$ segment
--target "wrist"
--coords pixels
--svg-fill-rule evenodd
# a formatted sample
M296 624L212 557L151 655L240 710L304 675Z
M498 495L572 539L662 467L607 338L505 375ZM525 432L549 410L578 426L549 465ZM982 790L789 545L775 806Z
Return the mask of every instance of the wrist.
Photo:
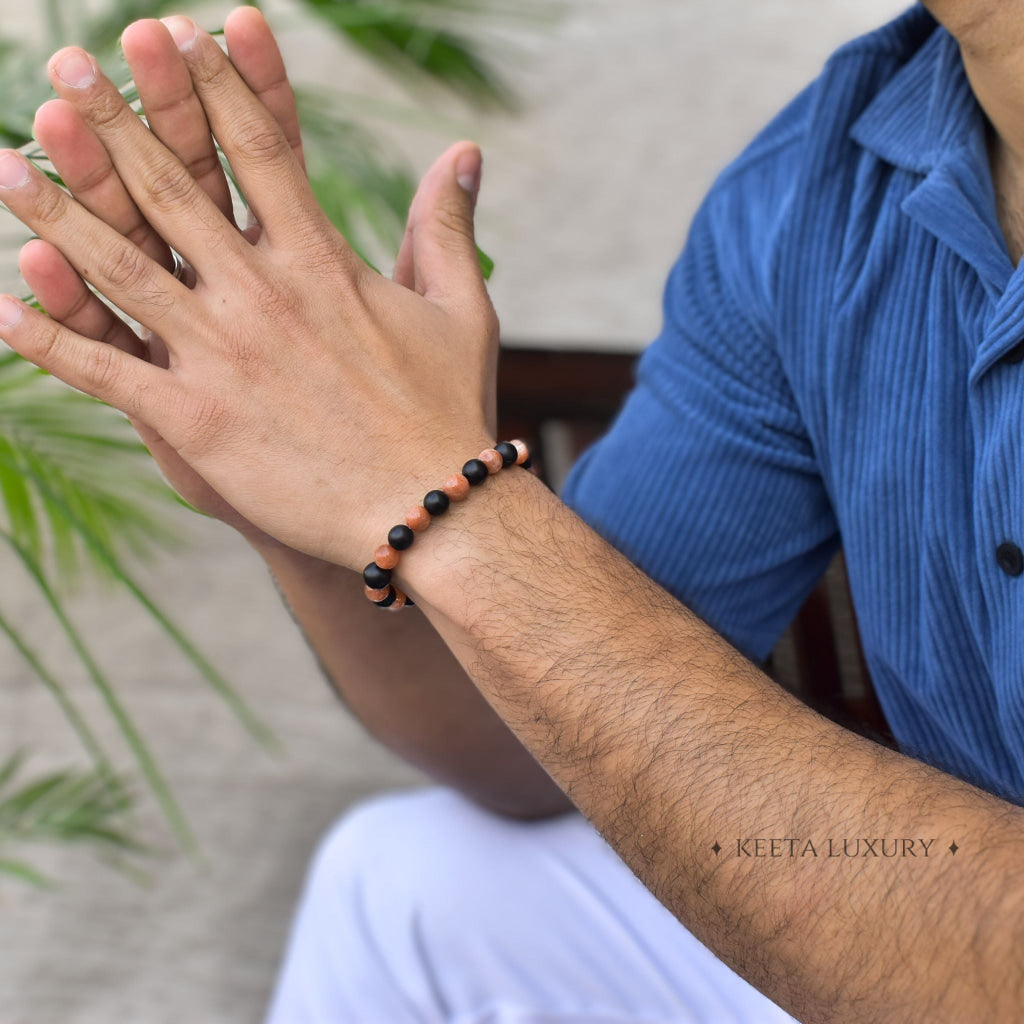
M560 502L539 478L518 466L510 466L476 486L464 501L452 505L446 514L436 517L404 554L395 572L396 584L420 605L429 606L452 621L469 627L498 593L511 592L522 568L531 565L531 552L545 533L552 505ZM505 587L506 578L513 586Z
M260 556L276 577L288 573L301 573L305 578L312 575L347 576L355 578L355 574L349 569L288 546L261 530L251 534L243 532L243 536L256 553Z

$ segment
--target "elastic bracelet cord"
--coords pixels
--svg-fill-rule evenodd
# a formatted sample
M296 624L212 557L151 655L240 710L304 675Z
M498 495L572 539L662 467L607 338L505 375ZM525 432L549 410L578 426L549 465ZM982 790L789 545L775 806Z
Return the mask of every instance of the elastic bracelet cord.
M524 442L518 439L499 443L464 464L460 473L449 476L440 489L431 490L425 496L421 505L412 506L406 513L404 523L395 526L389 531L387 541L376 550L374 558L363 571L366 598L379 607L395 611L415 604L405 593L391 583L392 573L400 561L401 553L411 546L417 533L424 531L430 524L432 517L446 513L451 503L465 500L471 487L481 484L487 477L515 464L529 470L531 464L529 450Z

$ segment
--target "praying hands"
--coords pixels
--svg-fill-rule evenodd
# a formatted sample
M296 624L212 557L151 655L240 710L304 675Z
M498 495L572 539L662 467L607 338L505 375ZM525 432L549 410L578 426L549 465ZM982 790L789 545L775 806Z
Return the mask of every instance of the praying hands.
M189 500L249 533L262 532L289 546L352 568L362 567L403 508L471 454L494 443L497 324L479 268L473 236L473 209L480 178L481 154L473 144L458 144L443 155L422 183L392 282L367 269L320 210L305 175L294 103L274 41L258 11L240 8L225 25L231 58L189 18L137 22L124 32L123 45L150 127L138 118L89 55L77 48L63 49L50 62L50 77L60 97L39 110L36 134L71 190L70 196L13 151L0 155L0 197L39 237L22 252L22 271L52 319L8 297L0 304L0 336L21 354L71 385L126 412L172 482ZM239 232L210 131L228 159L259 227ZM139 337L87 289L89 284L154 336ZM186 282L173 275L171 248L192 268Z

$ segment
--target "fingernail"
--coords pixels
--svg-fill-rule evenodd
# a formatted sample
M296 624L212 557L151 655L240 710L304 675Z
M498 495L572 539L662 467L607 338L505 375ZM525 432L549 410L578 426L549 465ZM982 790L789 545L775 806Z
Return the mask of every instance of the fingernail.
M456 176L458 184L466 191L474 195L479 191L482 171L482 156L479 150L474 148L463 153L459 158L456 165Z
M29 177L29 168L27 162L15 153L9 151L0 155L0 188L7 189L13 189L25 184Z
M24 308L22 304L9 296L0 296L0 328L7 328L16 325L22 317L24 312Z
M54 65L54 71L64 84L71 88L80 89L86 88L96 80L97 68L92 58L80 49L69 49L59 56Z
M182 16L171 16L161 20L168 29L178 49L184 51L192 48L198 36L198 26L192 19Z

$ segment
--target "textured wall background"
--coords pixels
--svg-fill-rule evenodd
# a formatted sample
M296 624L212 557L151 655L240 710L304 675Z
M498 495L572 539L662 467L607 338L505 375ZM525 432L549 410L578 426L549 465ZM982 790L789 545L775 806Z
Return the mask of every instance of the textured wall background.
M135 610L111 596L83 594L74 612L153 741L204 845L205 863L200 868L171 855L156 864L149 884L140 888L76 853L42 850L38 862L69 882L62 891L43 895L0 881L0 1024L79 1024L255 1021L266 997L310 848L326 825L355 797L417 777L363 737L327 690L257 559L216 523L193 522L195 545L146 572L146 582L279 731L288 751L279 761L261 754ZM401 137L422 169L453 135L472 135L484 144L487 166L480 216L480 241L499 263L493 291L509 339L640 348L658 328L661 284L682 243L689 217L715 173L772 114L811 78L834 45L889 18L905 5L889 0L801 3L791 0L571 0L560 23L535 39L509 34L520 55L511 70L527 104L522 119L478 125L465 118L444 130L410 127ZM0 642L0 754L24 745L34 752L34 768L65 764L79 756L62 718L8 648ZM270 6L297 77L325 82L334 74L351 90L379 90L378 79L280 0ZM5 561L0 567L0 595L60 663L71 686L88 706L91 692L33 604L21 597L23 582ZM38 4L0 0L0 20L6 29L39 18ZM0 265L0 285L15 287L12 258ZM0 246L20 233L0 217ZM212 5L208 24L226 9Z

